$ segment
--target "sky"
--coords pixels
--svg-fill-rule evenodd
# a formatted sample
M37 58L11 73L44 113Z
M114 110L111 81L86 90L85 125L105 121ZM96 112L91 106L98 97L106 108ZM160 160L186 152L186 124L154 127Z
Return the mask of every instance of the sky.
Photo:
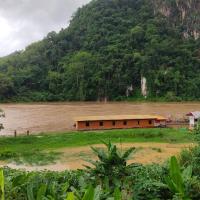
M77 9L79 7L89 2L91 0L0 0L0 57L7 55L17 50L21 50L33 42L43 39L49 32L54 31L58 32L62 28L66 28L69 24L71 17Z

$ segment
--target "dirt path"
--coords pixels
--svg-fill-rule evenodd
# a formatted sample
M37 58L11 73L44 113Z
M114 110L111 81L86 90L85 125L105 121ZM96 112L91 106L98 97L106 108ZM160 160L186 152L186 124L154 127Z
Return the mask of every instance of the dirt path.
M129 162L127 163L140 163L144 164L157 163L161 163L167 160L170 156L177 155L181 152L181 150L190 148L191 147L195 146L195 144L193 143L178 144L160 143L125 143L121 145L117 143L117 145L119 149L124 150L131 147L135 147L136 149L136 153L131 156ZM91 146L83 146L85 147L69 148L65 148L57 150L55 151L60 152L62 152L62 157L60 161L55 164L43 166L30 166L11 164L7 164L7 166L12 168L19 169L25 169L29 171L38 170L46 170L44 169L55 171L60 171L69 170L80 169L84 168L83 165L88 165L88 163L83 160L90 159L96 159L90 147ZM102 145L92 145L93 147L104 148L106 148Z

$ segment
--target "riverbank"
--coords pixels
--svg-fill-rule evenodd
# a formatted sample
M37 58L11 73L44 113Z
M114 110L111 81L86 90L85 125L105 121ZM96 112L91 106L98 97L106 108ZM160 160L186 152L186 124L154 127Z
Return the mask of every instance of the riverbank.
M185 144L194 142L194 136L186 129L173 129L167 128L161 129L158 128L154 129L139 129L117 130L94 131L88 132L82 132L52 133L42 133L38 135L24 136L20 136L16 138L12 137L4 137L0 138L0 161L8 163L13 162L17 164L40 165L45 165L57 162L63 157L63 152L58 150L65 148L73 148L78 147L89 146L102 143L102 141L111 141L114 143L145 143L149 142L154 143L158 143L181 144L185 143Z
M165 162L172 156L178 156L183 150L190 149L196 145L193 143L170 143L140 142L131 142L129 143L117 143L116 145L120 152L123 152L130 148L135 148L134 153L129 157L128 164L137 163L147 165L145 164L149 164L156 163L161 164ZM89 162L88 164L88 160L97 160L97 158L92 150L90 145L89 146L61 148L53 151L53 153L58 153L61 155L59 160L52 162L54 163L49 163L45 165L35 165L24 163L19 164L15 163L3 163L8 167L14 169L19 169L29 171L44 171L42 170L59 171L72 170L83 169L87 166L91 166ZM95 144L91 146L93 147L98 148L105 149L105 145L101 144Z

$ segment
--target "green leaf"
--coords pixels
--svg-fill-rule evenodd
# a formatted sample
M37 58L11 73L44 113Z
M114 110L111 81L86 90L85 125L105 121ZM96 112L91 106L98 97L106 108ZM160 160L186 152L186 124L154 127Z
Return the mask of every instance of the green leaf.
M176 186L169 176L167 177L165 177L165 181L167 185L172 192L177 193L177 187Z
M47 188L47 185L43 184L42 184L37 193L37 198L35 199L40 200L45 196Z
M188 167L184 169L182 173L183 179L185 181L189 180L192 176L192 166L188 166Z
M131 154L132 154L135 149L133 146L132 148L130 148L126 151L125 152L122 157L122 158L126 160L127 159L128 159Z
M180 167L177 160L175 156L172 156L170 162L170 176L172 180L174 183L175 184L176 184L178 191L176 191L182 194L184 193L184 188L183 179L182 179Z
M119 189L120 188L115 188L114 193L114 200L121 200L122 199L121 192Z
M0 199L3 200L5 199L4 188L4 176L2 168L0 171Z
M82 199L83 200L94 200L94 187L92 186L90 186L85 193Z
M94 200L100 200L100 195L101 197L102 191L101 186L97 186L95 189L94 196Z
M27 196L28 200L35 200L33 192L33 185L31 182L27 187Z
M75 200L75 197L73 192L69 192L67 196L66 200Z

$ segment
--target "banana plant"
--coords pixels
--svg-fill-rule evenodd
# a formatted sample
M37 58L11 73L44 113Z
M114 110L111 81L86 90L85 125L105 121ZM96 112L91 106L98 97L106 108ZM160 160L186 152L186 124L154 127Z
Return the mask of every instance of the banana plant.
M4 186L4 176L2 168L0 171L0 200L5 200Z
M37 192L36 198L34 195L33 188L32 184L29 184L27 188L27 194L28 200L41 200L45 197L47 188L47 185L46 184L42 184L39 188Z
M192 170L191 166L189 166L185 169L182 172L180 166L175 156L172 156L170 160L169 171L169 175L166 177L165 178L166 183L171 192L175 195L179 196L180 199L185 200L189 200L191 199L187 196L186 191L185 185L185 181L189 181L190 178L191 180L192 174Z
M83 196L84 197L80 197L79 193L78 195L76 190L76 192L69 192L67 195L67 196L66 200L99 200L101 199L101 195L103 195L103 192L100 186L97 186L95 189L93 186L89 186L89 187L85 192ZM110 197L106 199L108 200L122 200L122 197L121 192L117 187L114 192L113 197Z
M91 170L94 174L103 177L110 177L108 176L119 178L116 176L124 176L125 170L127 166L127 161L129 157L133 152L135 149L136 148L131 148L126 151L123 153L119 151L118 150L116 146L117 145L113 145L110 141L107 143L103 142L107 148L107 150L106 151L102 149L92 147L93 152L97 155L98 159L98 161L88 161L96 168L92 168L88 166L86 166L86 168Z
M96 189L92 186L90 186L85 192L83 196L84 197L80 197L80 196L76 190L76 195L75 192L72 192L68 193L66 200L99 200L100 195L99 197L98 193L96 193Z

